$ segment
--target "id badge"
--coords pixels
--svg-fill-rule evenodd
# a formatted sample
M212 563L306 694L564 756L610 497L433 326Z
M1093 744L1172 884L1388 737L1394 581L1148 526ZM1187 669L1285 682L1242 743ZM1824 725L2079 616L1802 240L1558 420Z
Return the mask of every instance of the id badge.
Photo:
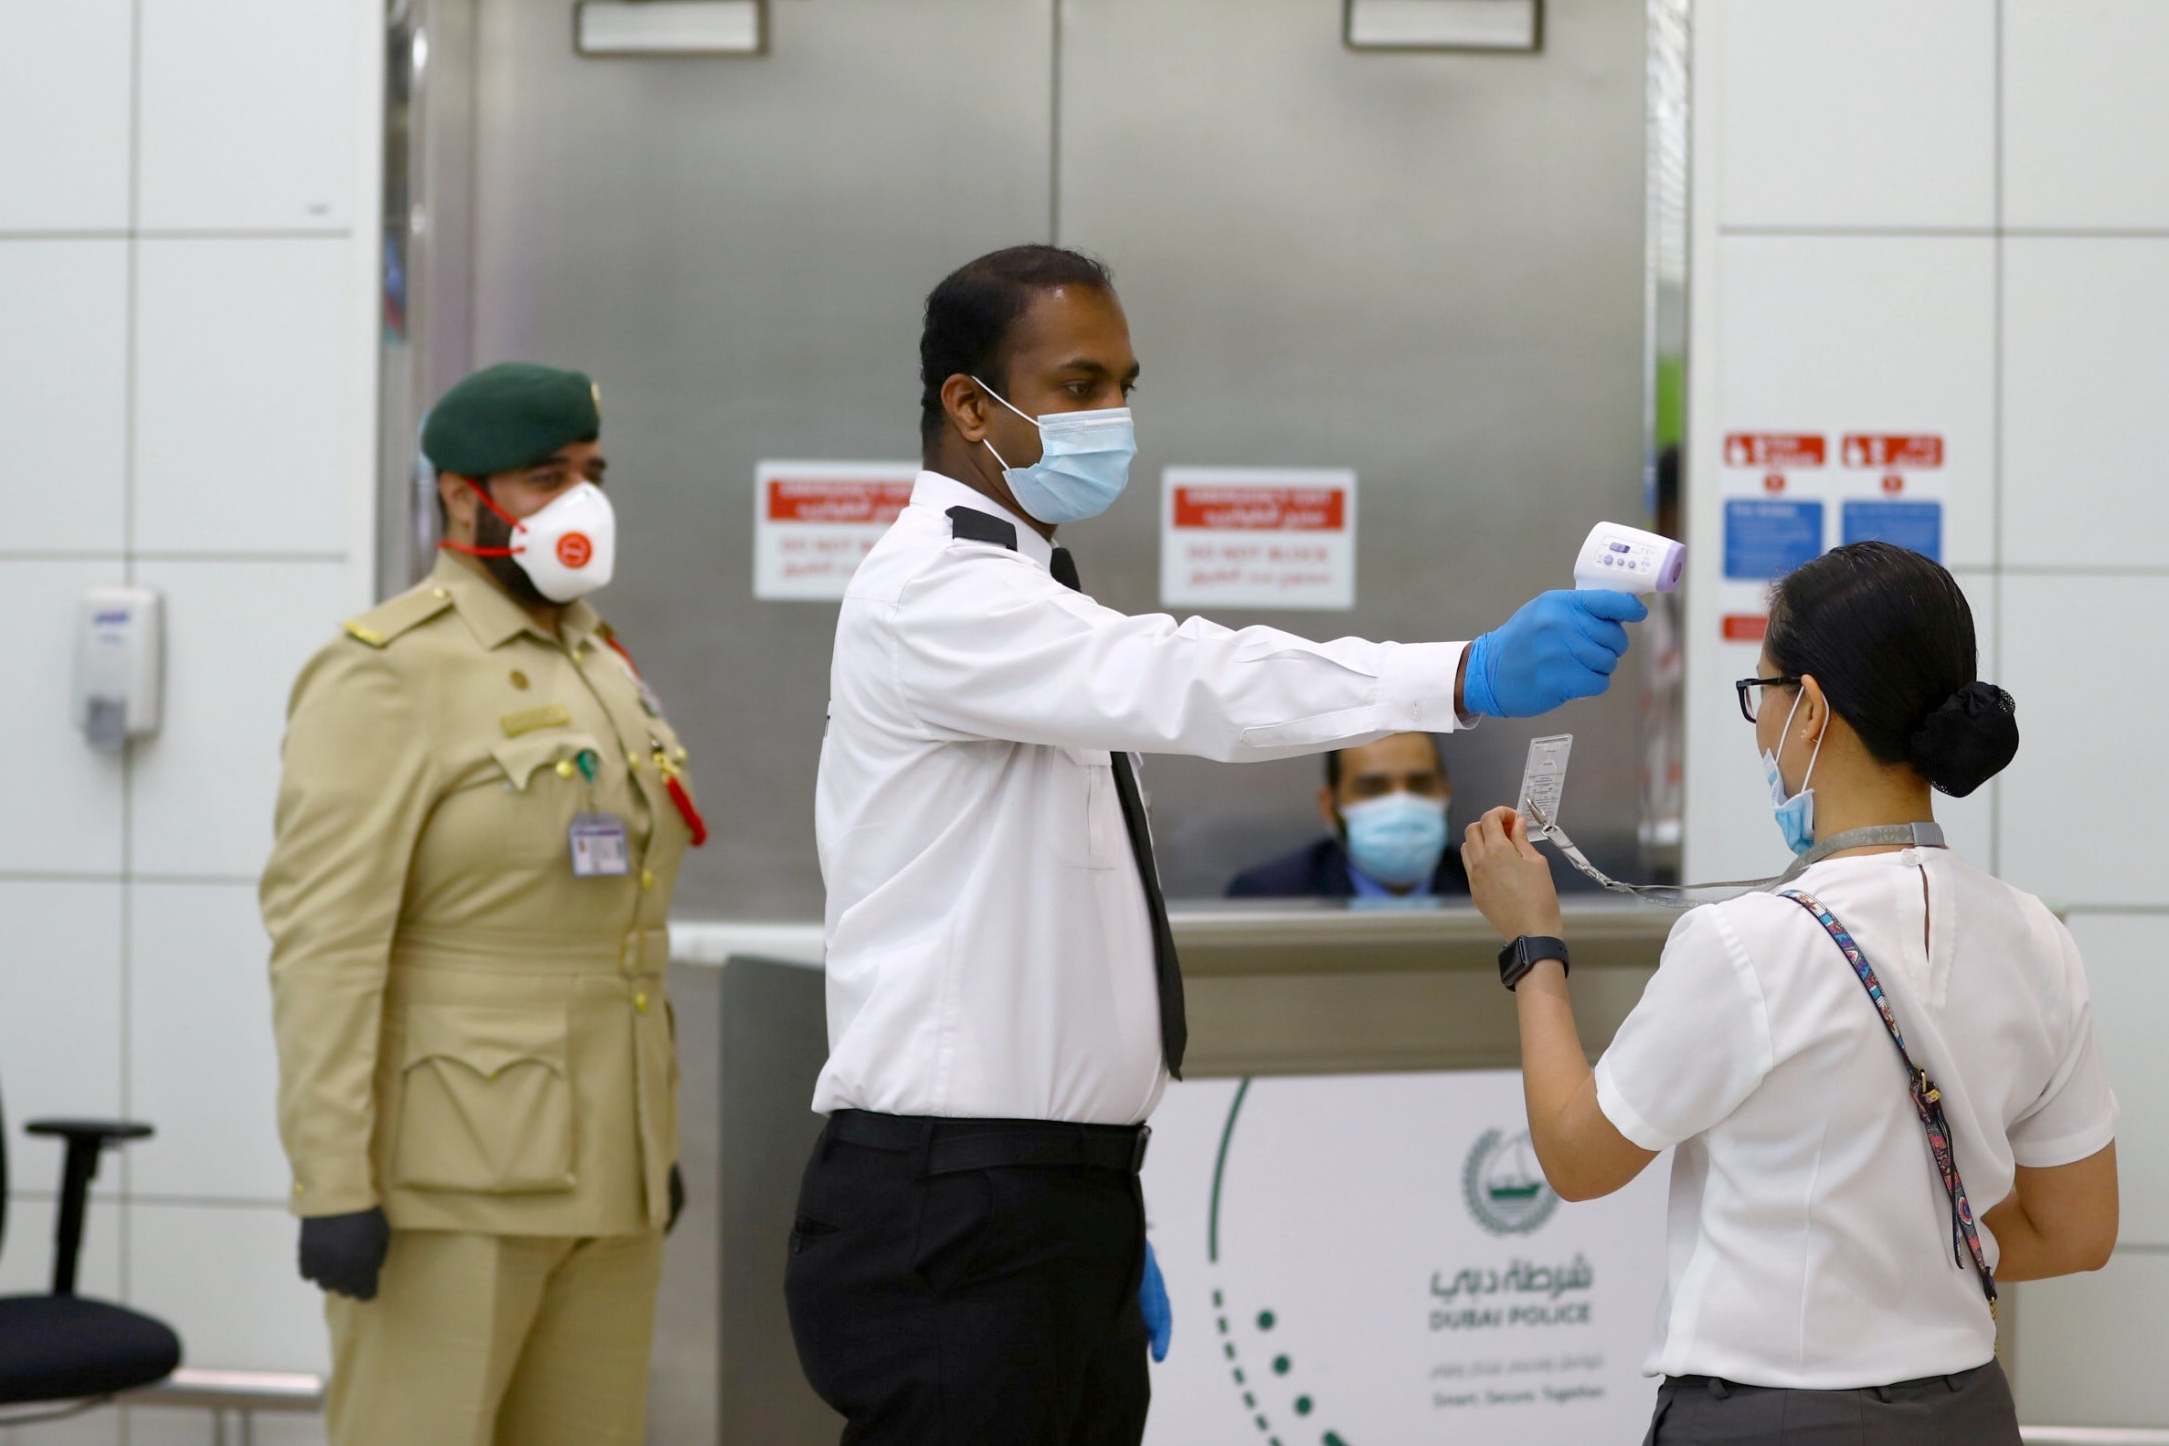
M629 850L626 824L622 818L610 813L585 813L575 816L570 828L570 850L573 873L577 878L621 876L629 873Z

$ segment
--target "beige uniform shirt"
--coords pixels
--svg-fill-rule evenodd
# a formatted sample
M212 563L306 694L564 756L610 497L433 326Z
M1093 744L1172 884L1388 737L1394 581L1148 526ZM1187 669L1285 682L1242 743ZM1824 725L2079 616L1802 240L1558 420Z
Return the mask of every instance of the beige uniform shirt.
M273 851L262 882L280 1070L279 1120L299 1215L331 1215L383 1205L395 1227L546 1236L620 1235L662 1225L677 1144L675 1031L666 993L667 907L690 831L666 789L686 760L679 740L587 604L569 606L553 639L488 578L447 555L424 584L356 619L305 667L292 693ZM629 866L621 876L575 877L568 835L577 815L612 815L624 822Z

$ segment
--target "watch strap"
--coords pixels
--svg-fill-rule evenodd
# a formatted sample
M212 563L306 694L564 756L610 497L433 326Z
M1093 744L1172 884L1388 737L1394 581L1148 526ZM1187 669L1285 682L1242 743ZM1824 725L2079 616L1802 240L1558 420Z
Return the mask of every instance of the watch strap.
M1548 959L1558 959L1564 972L1571 972L1567 945L1564 940L1550 936L1521 936L1506 946L1499 956L1501 982L1511 991L1517 988L1518 984L1538 963Z

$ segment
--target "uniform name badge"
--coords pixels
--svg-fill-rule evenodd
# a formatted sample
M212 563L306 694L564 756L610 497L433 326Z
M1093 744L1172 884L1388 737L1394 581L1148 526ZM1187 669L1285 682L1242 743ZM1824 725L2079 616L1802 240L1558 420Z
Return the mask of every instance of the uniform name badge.
M621 876L629 873L629 850L627 828L623 819L611 813L585 813L575 816L570 828L570 850L573 873L577 878Z

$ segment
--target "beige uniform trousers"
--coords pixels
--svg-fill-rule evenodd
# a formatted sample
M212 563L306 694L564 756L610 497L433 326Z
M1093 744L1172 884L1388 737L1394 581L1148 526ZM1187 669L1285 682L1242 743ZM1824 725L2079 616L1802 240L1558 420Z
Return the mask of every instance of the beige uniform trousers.
M642 1446L651 1339L663 1246L661 1231L582 1239L395 1230L376 1299L365 1303L334 1294L326 1298L334 1361L327 1411L330 1446Z

